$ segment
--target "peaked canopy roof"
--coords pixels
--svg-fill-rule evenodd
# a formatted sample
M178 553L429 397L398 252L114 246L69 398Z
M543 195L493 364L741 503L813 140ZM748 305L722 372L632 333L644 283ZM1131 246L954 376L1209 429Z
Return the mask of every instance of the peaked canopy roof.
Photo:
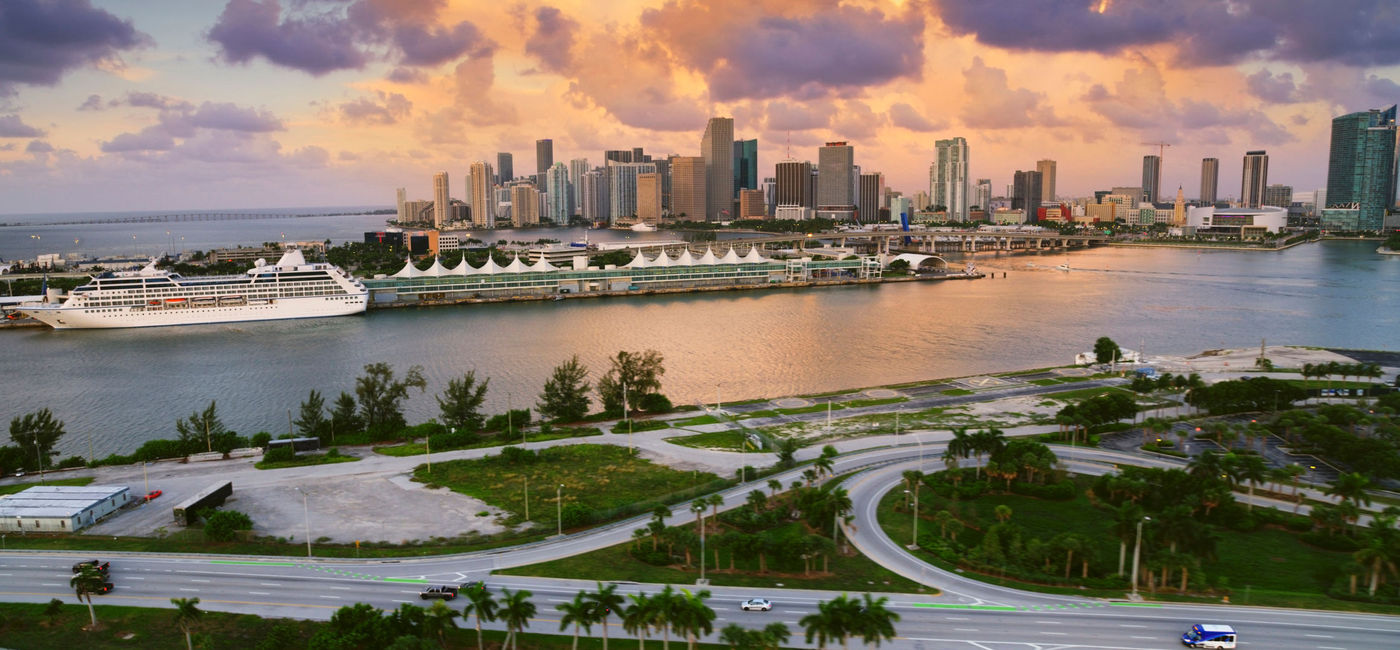
M560 267L555 266L542 257L533 264L526 264L517 254L507 266L499 266L491 256L481 267L473 267L464 260L450 270L442 265L440 259L435 258L433 263L427 270L420 270L413 263L411 259L407 259L403 268L389 277L405 278L459 276L560 271ZM651 261L639 250L635 256L624 268L646 268L680 266L702 266L726 264L744 264L763 263L769 261L760 254L756 246L752 246L744 257L740 257L732 246L718 259L711 248L707 248L704 254L697 259L686 247L679 256L672 258L663 250Z

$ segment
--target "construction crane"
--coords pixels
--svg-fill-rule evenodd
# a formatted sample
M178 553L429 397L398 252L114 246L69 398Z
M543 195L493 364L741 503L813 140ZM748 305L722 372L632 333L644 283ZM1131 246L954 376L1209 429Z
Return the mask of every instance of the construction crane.
M1145 142L1140 144L1144 146L1159 146L1159 159L1164 158L1164 149L1167 147L1172 146L1172 144L1158 141L1160 142Z

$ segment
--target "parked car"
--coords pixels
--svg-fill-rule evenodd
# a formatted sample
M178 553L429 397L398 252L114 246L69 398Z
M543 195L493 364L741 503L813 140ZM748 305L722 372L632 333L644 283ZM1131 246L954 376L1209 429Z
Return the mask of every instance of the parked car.
M109 593L114 587L113 583L109 582L103 582L100 588L97 589L94 593L101 595Z
M424 600L433 599L451 600L456 598L458 594L458 588L454 586L446 585L440 586L429 586L420 592L420 598Z
M163 494L162 490L157 489L150 492L145 496L145 500L149 501L159 497Z
M772 602L766 599L760 598L755 598L744 601L741 605L742 611L768 611L772 609Z
M94 568L102 574L108 574L110 567L110 562L102 562L96 559L76 563L71 567L74 574L81 572L84 567L90 566Z

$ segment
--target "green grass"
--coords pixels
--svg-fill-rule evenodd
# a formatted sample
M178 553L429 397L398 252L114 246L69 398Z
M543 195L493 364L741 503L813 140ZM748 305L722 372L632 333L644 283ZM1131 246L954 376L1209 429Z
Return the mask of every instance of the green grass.
M712 415L707 414L682 420L670 422L672 427L685 427L709 424L715 424L720 421Z
M1050 378L1043 378L1029 381L1030 384L1041 386L1048 386L1057 385L1062 383L1056 379Z
M530 463L510 464L497 454L485 458L434 463L430 473L423 465L414 470L415 479L433 486L444 486L512 513L511 521L522 521L525 508L525 485L531 485L531 521L555 523L555 487L562 484L563 506L578 504L597 512L620 511L633 504L653 500L711 483L720 478L708 473L678 471L638 458L621 446L581 444L541 450L541 459Z
M815 404L804 407L792 408L783 408L775 409L778 414L791 415L818 412L825 412L829 409L834 412L846 408L842 403L827 403Z
M1123 392L1135 396L1135 393L1115 387L1103 387L1101 388L1091 388L1050 393L1042 395L1057 400L1067 402L1074 402L1083 399L1114 392Z
M899 397L855 400L844 402L841 405L847 408L852 408L890 404L901 403L909 401L907 397Z
M960 388L955 388L941 391L941 394L948 396L965 396L974 394L974 391Z
M580 427L578 428L554 428L547 434L536 431L527 433L527 440L531 442L538 442L575 437L585 437L603 435L597 427ZM373 452L394 457L405 457L425 454L426 449L425 444L416 442L387 446L374 447ZM511 444L515 444L520 441L503 442L493 435L478 442L464 446L455 446L432 450L436 453L464 449L502 447Z
M611 429L611 433L616 433L625 434L631 432L641 432L668 428L672 425L666 420L631 420L629 425L629 420L620 420Z
M745 434L739 431L720 431L684 436L666 438L667 442L678 445L693 448L740 451L744 446L746 439Z
M778 411L771 409L760 410L738 415L735 419L747 419L769 417L779 415Z
M10 485L0 485L0 495L16 494L34 486L43 485L72 486L85 486L90 484L95 480L94 477L79 477L77 478L45 479L42 483L37 481L28 483L22 483Z
M293 467L300 467L360 461L359 457L343 455L332 456L324 454L298 456L292 461L265 462L261 461L254 464L257 469L264 470L279 469Z

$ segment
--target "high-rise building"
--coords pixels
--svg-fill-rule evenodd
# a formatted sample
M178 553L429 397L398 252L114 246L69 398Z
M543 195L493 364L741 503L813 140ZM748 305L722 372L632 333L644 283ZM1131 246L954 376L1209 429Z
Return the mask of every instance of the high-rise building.
M571 187L569 169L564 163L555 163L547 172L546 191L546 207L542 215L556 225L567 225L574 212L574 195Z
M790 160L779 162L776 167L776 205L785 206L792 206L815 207L815 202L811 192L812 163L805 161Z
M676 219L695 221L703 221L707 212L706 203L707 194L706 169L706 160L702 157L671 156L669 160L671 172L672 201L671 216Z
M875 172L859 174L859 201L857 209L856 218L859 223L873 223L879 221L879 214L885 189L883 174Z
M513 154L506 152L498 152L496 167L497 177L495 181L496 184L504 185L514 179L513 164Z
M659 223L662 215L661 198L661 181L660 174L655 172L637 173L636 186L636 213L637 221L652 225Z
M654 158L647 154L648 159L642 162L648 162L655 166L659 179L661 198L661 214L669 214L671 205L671 174L669 158L664 157Z
M591 224L607 223L610 206L608 180L603 168L596 168L584 174L581 183L583 188L582 197L582 217Z
M817 176L816 204L819 211L853 212L855 208L855 201L852 177L854 170L853 147L844 142L829 142L819 149Z
M729 219L735 195L733 185L734 177L733 162L733 118L715 117L708 121L701 143L701 155L705 162L706 186L706 221L724 221Z
M479 228L494 228L497 202L493 188L493 170L491 165L484 161L474 161L469 167L471 190L471 212L474 225Z
M763 192L765 199L765 215L769 217L774 216L776 205L776 190L777 184L776 177L765 177L759 186L759 190Z
M739 211L735 218L742 219L762 219L766 217L766 203L763 191L756 189L740 189L739 194Z
M969 162L969 150L965 139L960 136L949 139L935 141L936 160L931 171L930 195L934 205L946 206L949 220L962 221L968 220Z
M1035 223L1038 219L1038 210L1042 193L1042 180L1039 172L1033 171L1017 171L1014 175L1012 202L1011 209L1021 210L1025 215L1024 223Z
M548 169L553 165L553 146L552 139L541 139L536 141L536 160L537 166L536 173L539 177L543 177Z
M734 187L737 194L740 189L757 189L758 178L757 155L757 139L735 140L733 146L733 163Z
M1057 163L1053 160L1046 159L1037 162L1037 171L1041 174L1042 180L1042 194L1041 199L1042 203L1055 202L1057 197L1056 188L1056 181Z
M590 164L586 158L577 158L570 161L569 176L570 184L573 195L573 203L574 207L573 214L580 214L583 204L581 179L591 169Z
M637 178L640 173L655 173L655 166L649 163L622 163L610 165L606 168L610 206L608 214L612 221L619 219L629 219L637 215Z
M632 150L627 149L623 150L604 150L604 164L621 163L627 163L634 162Z
M512 224L517 227L536 225L539 223L538 204L539 200L538 192L533 184L522 183L511 186L510 191L510 199Z
M407 221L406 214L406 188L396 188L396 194L397 220L399 223L403 223Z
M434 174L433 178L434 194L434 203L433 224L435 228L441 228L449 219L448 214L450 202L447 172L442 171Z
M990 213L991 209L992 187L990 179L978 179L976 183L975 196L972 202L983 211Z
M1263 201L1264 190L1267 186L1268 166L1268 156L1265 150L1247 151L1243 159L1242 183L1240 201L1246 207L1260 207Z
M1219 161L1215 158L1202 158L1201 179L1199 201L1204 205L1210 205L1215 203L1217 199L1219 171Z
M1318 207L1322 214L1324 227L1339 230L1382 230L1387 208L1394 206L1397 196L1396 174L1400 166L1400 148L1397 144L1397 106L1392 105L1386 108L1348 114L1333 119L1330 146L1327 188Z
M1293 187L1280 184L1271 184L1265 188L1261 205L1287 208L1292 204Z
M632 150L632 162L650 162L650 156L644 154L644 150L643 147L634 147Z
M1144 155L1142 169L1142 200L1151 203L1158 202L1161 183L1162 163L1161 155Z

